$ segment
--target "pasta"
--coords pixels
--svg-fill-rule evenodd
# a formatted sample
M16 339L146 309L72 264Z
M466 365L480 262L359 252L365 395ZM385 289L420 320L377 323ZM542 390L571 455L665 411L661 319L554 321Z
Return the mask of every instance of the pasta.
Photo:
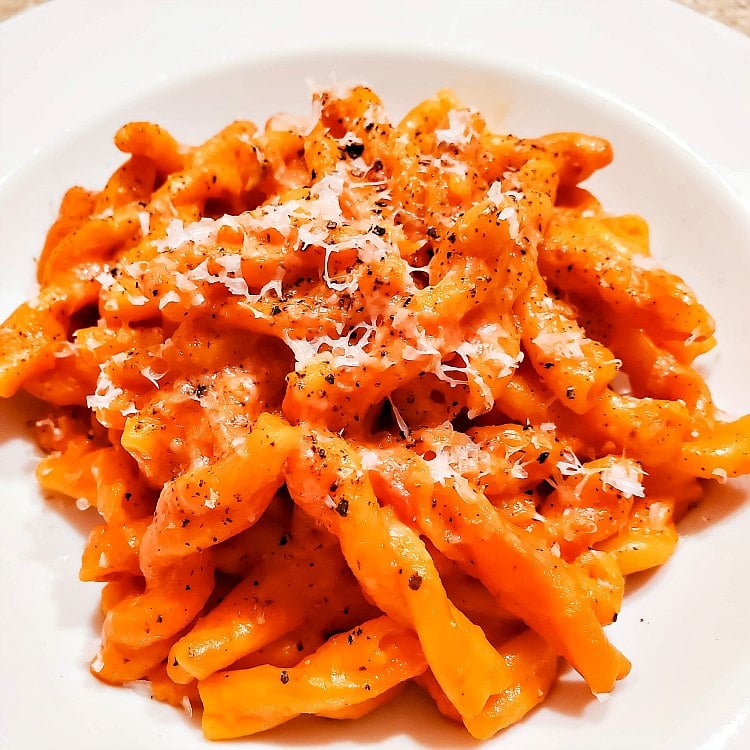
M18 308L0 328L0 396L24 389L47 404L36 424L40 485L100 514L83 551L80 579L102 582L103 641L90 671L108 684L135 684L172 705L201 709L205 736L217 740L255 734L305 714L343 720L362 716L389 701L411 680L428 692L440 712L482 740L520 720L548 695L564 658L596 694L610 692L631 666L604 633L620 610L627 575L666 563L678 541L675 523L702 494L703 482L750 474L750 416L722 423L693 360L714 346L712 319L686 284L649 257L647 224L637 216L610 216L580 183L613 159L606 140L573 132L526 139L490 132L481 115L443 90L392 124L374 91L358 86L314 93L311 118L274 115L260 131L251 122L236 121L199 147L185 147L154 123L129 123L114 138L127 159L99 193L73 187L65 196L38 263L39 295Z

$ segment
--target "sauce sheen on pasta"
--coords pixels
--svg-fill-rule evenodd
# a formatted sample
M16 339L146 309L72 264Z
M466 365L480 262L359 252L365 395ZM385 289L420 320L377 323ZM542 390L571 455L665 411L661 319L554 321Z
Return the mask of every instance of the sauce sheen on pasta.
M101 515L84 548L80 579L104 582L102 644L90 671L105 683L144 686L155 698L201 712L205 736L222 740L258 733L305 714L337 719L357 719L391 700L408 681L426 689L440 712L482 740L525 717L550 691L564 659L596 694L608 693L632 668L604 632L620 611L627 575L664 564L679 541L675 523L703 494L703 480L723 481L750 472L750 416L722 422L693 360L714 346L714 323L688 286L650 257L647 225L638 215L611 216L580 183L613 160L610 144L600 137L564 132L531 139L493 133L479 113L443 90L393 123L373 90L357 87L316 92L308 119L276 114L261 131L252 122L236 121L198 147L183 146L155 123L133 122L118 130L114 143L128 157L99 193L75 187L67 191L38 261L39 295L18 307L0 329L0 396L24 390L46 403L35 434L45 454L36 472L41 486Z

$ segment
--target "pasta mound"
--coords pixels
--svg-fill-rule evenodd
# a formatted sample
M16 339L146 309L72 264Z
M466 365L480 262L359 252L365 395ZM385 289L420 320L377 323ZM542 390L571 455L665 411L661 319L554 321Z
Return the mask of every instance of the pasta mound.
M375 92L362 87L315 93L310 119L275 115L262 130L238 120L197 148L182 146L156 124L130 122L114 139L128 158L100 192L69 189L38 261L39 295L16 310L0 330L0 396L24 389L50 405L35 431L46 456L38 467L40 484L100 513L84 549L80 579L104 582L102 643L91 672L106 683L143 685L158 699L202 711L204 733L213 740L254 734L306 713L339 719L360 717L389 700L410 680L427 689L441 712L483 739L518 721L547 695L563 657L596 693L608 693L631 667L603 632L619 613L626 575L665 563L678 541L675 522L702 493L701 479L722 481L750 471L750 417L719 422L707 386L690 363L714 344L712 319L681 279L659 268L649 256L647 225L637 216L610 217L579 183L612 160L611 146L601 138L568 132L527 140L489 131L481 115L443 91L392 124Z

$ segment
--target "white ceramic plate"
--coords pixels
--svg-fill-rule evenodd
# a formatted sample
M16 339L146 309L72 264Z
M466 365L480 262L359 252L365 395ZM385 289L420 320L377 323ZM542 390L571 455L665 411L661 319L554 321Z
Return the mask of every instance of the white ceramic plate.
M396 113L447 85L504 127L524 135L564 129L589 131L612 139L616 163L590 182L610 210L639 212L651 222L655 255L690 281L717 319L719 346L706 365L720 407L734 413L750 411L747 383L750 361L746 335L750 273L750 202L750 41L669 2L355 3L136 2L76 3L57 1L0 25L0 319L33 289L33 263L63 190L73 182L98 187L122 157L109 145L117 126L130 119L155 119L186 141L203 139L234 118L262 119L277 110L307 111L306 77L368 80ZM485 746L563 750L738 749L750 746L750 599L748 595L750 484L744 480L711 492L702 507L681 524L682 539L675 557L659 572L632 581L619 621L607 632L633 662L633 671L605 704L595 701L578 679L568 672L542 709ZM23 430L25 401L19 399L0 405L1 618L0 623L0 746L6 748L147 749L208 747L193 719L130 691L106 687L90 677L85 666L96 645L98 586L77 582L78 557L93 515L41 499L33 477L36 455ZM253 747L310 746L402 748L476 746L462 731L441 719L416 690L364 720L345 724L305 718L253 741ZM734 184L735 193L703 159Z

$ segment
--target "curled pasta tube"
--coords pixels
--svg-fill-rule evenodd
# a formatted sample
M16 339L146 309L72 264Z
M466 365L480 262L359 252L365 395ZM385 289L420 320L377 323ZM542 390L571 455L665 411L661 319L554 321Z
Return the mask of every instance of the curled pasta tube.
M65 193L61 202L58 218L49 230L37 265L37 280L41 282L48 253L63 238L76 230L89 220L95 209L97 194L75 185Z
M220 604L199 620L193 628L174 645L169 655L167 669L172 680L184 684L195 678L202 679L234 663L237 659L265 646L303 622L305 618L304 601L290 585L290 580L283 574L295 572L274 560L265 570L261 568L230 592Z
M169 651L170 641L161 641L139 648L129 648L118 645L110 641L107 637L103 637L102 644L98 653L90 666L91 673L99 679L110 684L122 684L143 678L152 670L164 661Z
M135 204L122 207L111 216L104 218L93 218L84 224L79 229L63 238L55 245L49 248L43 268L42 285L60 285L70 268L95 261L102 262L110 260L122 247L129 247L136 243L142 236L138 214L139 207Z
M731 422L717 423L715 427L695 440L684 443L680 450L681 469L694 476L721 480L750 473L750 414L739 419Z
M622 361L624 371L628 376L634 392L639 395L647 395L654 398L675 401L682 399L692 414L696 429L702 430L712 421L714 409L710 392L705 382L695 370L679 361L672 353L660 347L641 329L634 330L616 318L607 316L606 331L596 331ZM603 315L603 310L591 310L590 317Z
M613 556L605 552L593 549L589 549L576 559L575 566L582 572L581 583L586 597L590 601L598 619L604 625L610 624L615 619L621 608L624 592L624 581L623 574L617 562Z
M580 672L594 693L609 692L615 683L627 670L627 661L608 641L595 614L583 595L576 572L543 545L501 517L482 493L474 490L463 477L435 484L424 460L401 449L395 449L397 460L383 462L373 473L376 490L383 501L398 507L401 514L417 518L420 529L444 555L459 562L467 571L479 578L503 607L522 619L541 635Z
M129 647L114 642L103 632L101 646L90 666L91 673L100 680L112 684L121 684L143 678L163 661L167 655L171 644L171 639L160 640L147 645L139 644ZM143 591L143 578L121 575L105 585L102 591L101 604L102 611L106 615L119 604L126 600L140 595Z
M535 631L527 630L499 646L499 650L508 665L516 676L516 683L504 692L491 697L478 715L469 719L463 718L463 723L476 739L488 739L521 719L543 701L553 684L557 675L557 654ZM415 679L432 697L441 713L453 721L461 722L462 718L447 698L432 674L428 670Z
M564 559L571 560L598 542L620 531L627 522L633 502L633 495L617 489L607 483L609 473L615 472L633 481L634 485L640 485L644 474L637 462L610 456L583 464L579 473L564 478L542 504L540 510L546 521L553 539L558 543Z
M210 547L251 526L262 515L283 482L282 470L287 458L297 441L296 431L278 417L265 412L258 419L252 431L235 451L214 463L191 470L166 485L159 498L153 522L144 539L143 550L149 560L167 560L182 557Z
M613 160L613 152L610 144L606 139L573 132L559 132L546 135L539 139L544 146L554 157L559 172L561 184L566 186L575 185L591 176L594 172L607 166Z
M366 594L385 612L401 623L414 628L432 670L451 700L463 715L474 715L480 711L490 695L500 692L512 683L512 676L481 630L467 619L448 599L432 560L416 532L398 520L391 508L381 508L352 448L339 438L316 431L305 439L299 451L290 458L286 483L294 501L338 536L346 560Z
M209 739L225 739L254 734L285 722L303 713L327 715L371 700L402 682L423 672L427 666L416 636L411 630L398 625L388 617L381 617L332 638L298 666L287 669L265 666L216 674L198 684L204 707L203 730Z
M260 418L245 445L248 454L230 456L221 474L217 474L216 467L205 467L205 479L193 473L177 480L178 488L174 495L162 493L153 521L144 535L139 554L141 567L146 577L146 589L143 594L124 601L111 610L105 619L104 632L107 639L125 646L146 645L174 635L194 619L206 601L213 587L213 565L209 547L221 538L226 538L252 524L269 503L281 481L280 470L295 439L293 431L271 414ZM180 535L187 526L183 521L190 521L202 507L203 535L193 536L186 548ZM237 526L229 533L223 520L233 511L237 514ZM261 511L250 501L243 505L242 489L251 498L262 498ZM258 471L248 475L248 455L259 461Z
M169 133L158 125L148 122L131 122L121 128L116 134L114 140L118 149L124 152L145 157L151 161L161 173L167 174L181 170L184 164L185 158L181 152L179 145Z
M146 590L142 593L125 599L107 613L103 628L103 637L111 643L128 648L139 648L163 641L175 635L193 620L206 602L214 586L214 573L210 551L190 555L179 560L157 566L149 565L146 571ZM143 561L143 549L140 556Z
M647 465L656 465L664 463L677 457L691 424L690 414L683 403L646 397L642 398L618 394L608 388L600 396L589 411L582 415L580 421L590 432L614 443L620 451L626 452L628 456Z
M678 536L672 518L672 502L666 498L650 497L645 500L638 500L634 505L627 523L620 532L598 543L595 548L607 553L614 559L623 575L650 569L663 564L671 557L677 544Z
M109 580L124 573L137 576L141 574L138 556L140 544L148 524L147 519L139 519L129 523L125 522L120 525L110 524L101 524L94 527L90 533L83 553L79 578L83 581L100 581Z
M622 246L622 241L597 218L566 218L558 221L548 234L539 256L539 268L552 284L558 284L571 291L601 299L614 311L631 316L657 340L675 340L688 343L682 346L681 361L690 361L691 357L686 357L692 341L711 342L715 324L703 306L699 304L692 290L677 276L660 269L646 268L634 258L629 248Z
M315 527L306 518L300 521L295 518L292 528L284 537L284 545L279 545L258 564L252 567L247 577L229 592L215 608L199 619L193 628L176 643L170 654L167 671L176 682L186 682L193 678L201 679L266 646L305 622L318 616L318 611L332 605L349 592L351 579L334 537ZM308 565L311 559L315 559L315 567ZM294 515L304 515L299 511Z
M0 328L0 397L6 398L12 396L30 379L52 369L55 363L55 353L59 345L66 340L68 327L73 314L96 300L99 286L92 278L102 267L97 263L70 271L53 285L42 288L38 297L32 304L24 303L13 312Z
M560 304L547 295L544 283L539 278L527 291L515 308L519 317L523 344L538 375L567 408L578 414L588 411L596 399L617 374L617 360L609 349L598 342L587 337L576 321L566 316L560 308Z

